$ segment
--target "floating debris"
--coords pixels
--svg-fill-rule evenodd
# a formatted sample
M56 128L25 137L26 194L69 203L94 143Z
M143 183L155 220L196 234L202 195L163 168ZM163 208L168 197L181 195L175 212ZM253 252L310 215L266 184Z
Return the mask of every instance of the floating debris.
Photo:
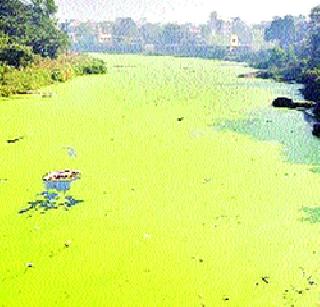
M312 285L317 285L317 284L313 279L312 281L312 276L309 276L307 279L309 285L314 286Z
M57 171L53 171L48 173L42 178L46 188L48 190L66 191L70 189L71 187L71 183L76 180L80 179L80 171L76 170L71 170L65 169L67 170Z
M204 184L208 183L212 181L212 178L204 178L202 182Z
M67 150L67 153L70 158L75 158L77 157L77 153L75 149L73 147L69 146L64 146L66 147L62 147Z
M24 139L24 136L19 136L19 137L12 139L8 139L7 142L9 144L13 144L19 141Z
M42 98L52 98L54 95L54 93L52 92L43 92L41 95Z
M65 248L69 248L72 242L71 240L66 240L64 244Z
M177 121L181 121L180 122L184 120L184 117L179 117L178 116Z
M78 200L69 195L66 195L66 191L70 190L72 182L76 180L80 179L80 171L76 170L68 170L57 171L53 171L48 173L42 177L43 182L45 187L45 190L39 194L37 194L37 199L33 201L27 203L30 205L26 208L21 209L18 213L21 214L25 213L33 209L37 212L39 207L44 209L40 214L44 214L49 209L58 209L58 205L63 205L67 211L71 207L79 203L83 202L83 200ZM62 197L63 201L59 203L56 202ZM60 194L63 192L63 195Z

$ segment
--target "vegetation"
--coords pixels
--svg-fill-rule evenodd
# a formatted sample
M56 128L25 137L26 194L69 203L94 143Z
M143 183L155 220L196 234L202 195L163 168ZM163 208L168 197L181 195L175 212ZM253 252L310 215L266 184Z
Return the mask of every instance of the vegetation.
M57 82L65 82L75 76L79 76L89 74L103 74L107 72L106 64L101 60L82 55L80 56L70 56L72 55L65 56L61 55L56 59L52 59L37 57L33 64L22 69L15 69L14 67L7 65L2 65L0 71L0 96L7 97L12 94L22 93L26 93L31 90L36 90L43 86Z
M305 86L303 93L306 99L316 101L320 101L320 36L320 22L319 17L320 7L314 7L311 12L311 20L307 29L299 28L292 17L288 16L282 19L275 19L265 33L266 40L278 40L280 43L280 47L274 48L264 52L264 56L257 57L250 63L258 69L264 70L259 76L266 78L273 78L277 80L302 82Z
M70 43L66 34L58 29L54 15L57 10L54 0L39 0L25 1L13 0L0 3L0 97L6 97L12 94L27 92L55 82L64 82L75 76L89 74L99 74L106 73L106 64L101 60L91 58L87 56L62 55Z
M51 103L39 105L37 97L11 99L5 104L0 104L1 137L0 154L0 205L1 260L0 265L0 305L9 306L53 306L65 307L84 306L198 306L202 303L208 306L291 306L315 306L319 301L318 285L310 285L310 281L320 283L318 224L310 225L308 221L301 222L299 218L309 218L308 212L301 212L301 206L318 209L319 177L308 169L320 161L319 143L303 129L300 114L293 112L289 119L284 112L262 112L256 121L254 111L265 107L273 98L268 81L236 79L238 74L249 72L250 68L234 65L227 67L217 61L181 58L104 55L113 78L82 78L53 87L58 96ZM42 192L42 177L47 171L69 168L80 169L84 175L67 194L84 201L65 211L63 207L42 212L33 210L21 215L16 214L38 198L35 194ZM283 161L282 146L256 140L263 135L270 136L291 146L290 156L294 159L315 159L306 166ZM221 125L241 124L247 112L251 115L245 123L247 129L256 130L252 137L231 131L219 131L210 126L220 121ZM71 160L62 148L67 145L75 149L78 157ZM26 136L16 144L6 144L6 140ZM300 265L305 267L306 275L302 276ZM268 284L261 279L269 276ZM297 293L302 288L304 295ZM68 240L73 242L66 248Z
M58 55L59 50L65 50L68 45L68 38L66 34L58 29L54 16L57 10L54 0L34 0L28 1L13 0L9 1L2 1L0 4L0 14L1 18L0 25L0 32L4 33L8 37L9 43L14 43L25 46L31 47L33 52L42 56L54 58Z

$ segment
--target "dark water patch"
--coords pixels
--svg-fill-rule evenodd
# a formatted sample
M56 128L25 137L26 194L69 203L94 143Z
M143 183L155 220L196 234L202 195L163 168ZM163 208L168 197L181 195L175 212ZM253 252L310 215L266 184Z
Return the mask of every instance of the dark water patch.
M78 204L83 202L83 200L78 200L73 197L74 196L68 195L63 195L63 196L59 193L54 192L50 193L48 191L44 191L43 193L37 194L37 196L35 200L28 202L28 206L22 209L18 212L20 214L29 213L30 218L32 216L32 212L36 212L40 210L41 210L40 213L45 213L49 210L56 209L60 208L58 207L63 205L66 210Z
M215 122L214 129L221 130L230 131L249 136L255 139L265 141L272 141L283 145L283 159L291 163L305 164L310 165L310 171L320 174L320 139L312 135L313 124L317 121L310 110L303 110L276 109L271 107L272 99L269 107L265 107L252 112L245 115L245 117L239 120L220 120ZM299 84L294 84L278 83L274 81L258 80L247 80L239 79L240 81L232 85L227 83L225 86L233 86L239 88L246 88L250 87L269 91L272 97L287 97L293 99L293 101L303 101L303 97L301 93L303 86Z
M319 223L320 221L320 207L305 207L301 209L302 213L303 211L304 217L301 218L301 221L305 222L314 223Z
M257 89L270 91L270 93L275 93L275 98L278 96L282 96L289 97L296 101L302 101L304 100L301 94L301 90L303 89L303 86L299 84L291 84L289 85L285 83L276 83L275 81L265 80L254 80L238 79L234 82L228 83L221 82L212 84L217 87L240 89Z
M312 172L320 172L320 140L312 135L312 125L305 120L303 112L288 110L278 110L271 108L264 108L249 114L246 118L234 121L232 120L220 120L214 127L219 130L231 131L250 136L258 140L267 141L274 141L283 145L283 158L289 162L294 163L305 164L312 165Z

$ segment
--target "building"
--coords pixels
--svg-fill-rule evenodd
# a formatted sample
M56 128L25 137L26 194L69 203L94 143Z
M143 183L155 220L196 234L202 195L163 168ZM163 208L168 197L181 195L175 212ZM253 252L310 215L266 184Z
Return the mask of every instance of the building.
M215 35L217 31L218 23L218 16L216 11L214 11L210 14L209 19L207 24L209 29L209 30L212 35Z
M233 51L239 48L240 46L239 38L237 34L231 34L230 39L230 51Z
M155 45L151 43L149 44L145 44L144 47L144 52L147 53L154 53L156 49L155 50Z
M103 44L105 44L112 45L113 41L113 37L112 33L103 33L99 32L97 35L97 39L98 43Z
M110 47L113 43L113 23L109 21L103 21L105 22L98 23L96 27L97 39L97 40L99 44L110 45Z

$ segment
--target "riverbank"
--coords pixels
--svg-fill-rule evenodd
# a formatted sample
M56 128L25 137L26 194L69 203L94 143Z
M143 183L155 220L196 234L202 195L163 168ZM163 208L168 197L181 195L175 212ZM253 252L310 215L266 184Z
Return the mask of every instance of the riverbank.
M8 97L14 94L23 94L30 93L43 87L55 83L63 83L77 76L92 74L105 74L107 71L106 63L96 58L83 55L73 55L60 55L57 59L53 59L37 57L32 64L20 69L10 66L4 64L0 65L0 97Z
M86 76L61 84L54 84L44 90L58 93L51 99L44 101L33 96L12 97L0 104L0 121L3 125L0 135L0 200L2 207L0 218L2 257L0 264L0 300L3 305L18 306L28 301L35 306L129 306L223 306L281 306L285 305L312 306L318 302L319 224L310 222L310 215L317 219L319 175L311 171L308 163L299 164L285 159L281 142L262 141L252 136L232 130L219 131L214 127L223 120L237 122L250 117L251 112L264 108L271 109L270 102L281 93L296 93L293 89L282 83L275 91L276 82L238 79L238 75L251 69L232 63L183 58L96 55L108 63L108 75ZM64 168L79 169L83 177L71 189L72 197L83 201L67 211L60 207L42 214L40 210L26 215L17 213L42 191L41 177L49 171ZM76 150L77 156L71 159L65 149L68 145ZM24 139L14 144L6 141L22 135ZM284 138L291 138L283 123ZM289 114L284 110L279 110L278 116ZM306 148L304 155L310 155L313 151ZM67 249L64 242L72 242Z

